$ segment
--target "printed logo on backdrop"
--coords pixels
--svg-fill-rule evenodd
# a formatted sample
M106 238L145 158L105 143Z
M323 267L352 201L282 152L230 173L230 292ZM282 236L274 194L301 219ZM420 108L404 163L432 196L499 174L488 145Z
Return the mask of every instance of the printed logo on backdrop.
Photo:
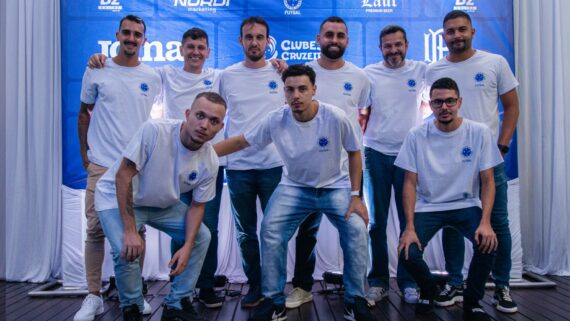
M302 0L283 0L283 2L287 10L283 11L285 15L301 15L301 13L298 9L300 8L302 4Z
M143 47L140 60L144 62L166 62L183 61L183 58L180 54L179 48L181 44L180 41L168 41L164 43L159 41L153 41L151 42L146 42ZM97 43L100 47L100 53L110 58L117 56L117 52L120 44L118 41L106 40L98 40Z
M477 7L474 2L474 0L456 0L455 3L454 10L461 10L467 12L475 12L477 11Z
M427 63L432 63L437 61L444 57L445 54L448 50L442 36L443 32L443 29L438 29L434 31L430 28L427 33L424 33L424 61Z
M266 49L266 59L273 59L278 58L287 61L292 60L299 61L309 61L318 59L320 56L320 48L316 41L298 40L291 40L287 39L279 42L275 37L271 36L269 38L269 44ZM276 49L280 48L280 50Z
M215 13L219 9L224 9L230 6L230 0L173 0L174 7L186 7L188 11L193 12L208 12Z
M362 0L361 8L365 8L365 12L370 13L392 13L397 6L398 8L397 1L395 0Z
M120 12L123 8L119 1L120 0L100 0L98 8L98 10L105 11Z

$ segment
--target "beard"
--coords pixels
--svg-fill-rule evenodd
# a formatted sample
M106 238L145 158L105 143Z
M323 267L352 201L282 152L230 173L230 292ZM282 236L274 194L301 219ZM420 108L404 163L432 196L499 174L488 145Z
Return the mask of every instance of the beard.
M454 54L460 54L466 51L470 48L470 43L467 41L469 40L457 40L451 42L451 46L448 47L449 52L453 53ZM455 45L456 43L461 43L462 45L463 46L456 47Z
M248 50L247 49L246 54L247 58L254 62L256 62L260 60L264 57L265 53L265 51L262 51L259 47L258 49L259 53L257 54L253 54Z
M401 65L405 59L405 55L403 53L399 52L398 53L387 55L389 56L384 56L384 61L391 67L397 67ZM400 57L400 59L393 59L396 57Z
M321 53L325 56L330 59L336 59L341 58L344 54L346 48L338 45L329 45L325 47L322 47L321 49ZM339 50L337 51L331 51L330 48L332 47L335 46L339 48Z

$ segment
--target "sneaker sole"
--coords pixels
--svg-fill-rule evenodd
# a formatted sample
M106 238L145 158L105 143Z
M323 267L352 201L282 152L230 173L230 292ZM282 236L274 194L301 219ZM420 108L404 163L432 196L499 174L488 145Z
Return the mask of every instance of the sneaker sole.
M304 299L304 300L292 302L285 302L285 307L288 309L292 309L297 308L306 303L313 301L313 297L311 294L310 296Z
M264 299L263 297L257 301L249 303L245 303L241 302L241 307L248 308L255 307L259 305Z
M457 296L448 301L438 302L440 301L434 301L435 305L442 307L445 307L453 305L456 303L460 303L463 302L463 296Z
M199 299L199 300L202 304L208 308L218 308L222 306L223 304L223 302L211 303L207 303L206 301Z
M506 313L514 313L518 312L518 308L517 307L511 308L506 308L504 307L499 305L497 300L493 299L492 300L492 304L495 305L496 309L501 312Z

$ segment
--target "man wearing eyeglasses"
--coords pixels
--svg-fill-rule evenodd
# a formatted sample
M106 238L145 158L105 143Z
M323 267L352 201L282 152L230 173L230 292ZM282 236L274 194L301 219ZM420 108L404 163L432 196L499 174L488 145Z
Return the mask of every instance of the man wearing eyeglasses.
M509 146L519 115L519 105L516 90L518 83L505 59L501 56L472 48L472 42L475 32L469 15L461 11L452 11L445 16L443 23L443 36L449 51L449 55L429 66L426 75L428 85L440 77L450 77L456 80L465 100L461 113L463 117L485 124L492 130L494 142L499 146L503 159L509 151ZM511 255L512 241L509 227L507 201L507 178L504 162L494 168L496 195L491 217L491 222L499 241L495 263L492 271L496 288L493 302L499 311L512 314L517 311L517 306L510 295L509 284L511 265ZM460 234L452 229L443 229L443 246L449 280L436 299L436 304L440 306L449 306L462 301L463 284L464 240ZM502 125L499 129L499 99L503 106Z
M405 170L403 193L403 202L406 219L406 227L401 237L398 249L401 261L420 287L420 298L416 306L416 313L424 314L432 312L437 293L436 282L423 258L423 250L434 235L445 226L451 226L472 242L474 253L469 270L464 298L463 310L464 320L491 320L479 304L484 294L485 283L492 267L494 253L497 247L497 238L491 226L491 210L495 195L493 168L503 162L488 126L457 116L463 103L457 83L450 78L440 78L433 83L430 90L430 105L435 119L412 129L405 139L395 164Z

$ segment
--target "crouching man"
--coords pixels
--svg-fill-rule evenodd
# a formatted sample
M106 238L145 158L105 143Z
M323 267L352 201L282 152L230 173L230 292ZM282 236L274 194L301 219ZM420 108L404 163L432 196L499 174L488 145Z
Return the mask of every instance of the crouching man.
M493 168L502 162L499 150L493 140L491 131L484 125L457 116L462 103L457 83L449 78L441 78L433 83L430 90L430 103L435 119L411 130L407 136L394 165L406 170L404 181L403 200L406 217L406 228L400 240L399 251L405 267L420 286L420 299L416 307L417 313L427 313L432 310L437 289L435 281L427 265L423 259L423 249L436 232L446 226L451 226L460 232L473 243L474 254L470 265L463 305L465 320L490 320L479 304L484 294L485 283L490 273L497 244L497 239L490 223L491 211L495 194Z
M205 204L215 196L215 185L219 163L218 158L209 142L223 126L226 107L225 101L216 93L205 92L198 95L185 114L186 120L163 120L146 122L130 142L123 153L123 158L117 161L98 182L95 193L95 206L105 234L111 245L120 304L125 321L142 320L143 300L141 285L141 272L138 261L145 244L137 232L142 225L146 224L166 233L176 241L185 244L173 256L169 264L173 280L170 292L164 302L162 320L203 320L192 308L190 297L202 267L210 239L210 233L202 222ZM180 201L180 194L191 191L193 199L189 207Z

